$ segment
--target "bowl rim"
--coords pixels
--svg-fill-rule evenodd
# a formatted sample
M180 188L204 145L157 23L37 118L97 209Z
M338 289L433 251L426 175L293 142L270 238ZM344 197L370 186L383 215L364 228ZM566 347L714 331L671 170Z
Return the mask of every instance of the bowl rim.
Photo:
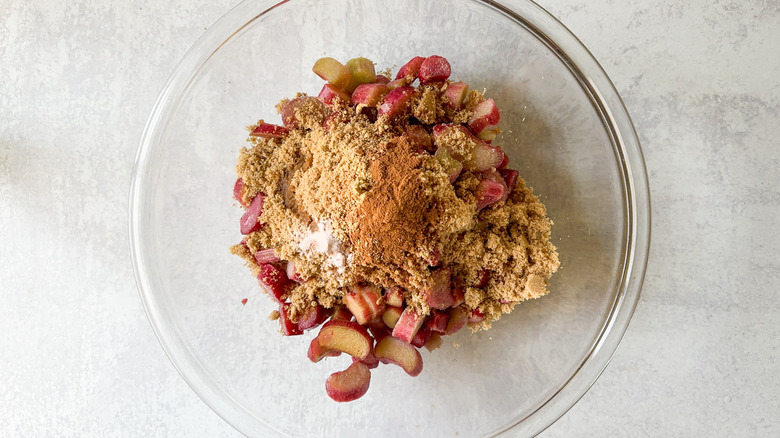
M536 35L572 73L592 102L611 138L624 185L626 224L623 268L619 286L611 309L600 332L574 373L543 403L527 415L489 432L486 436L496 436L509 431L531 436L542 432L565 414L592 386L607 366L623 338L638 302L646 270L650 246L651 216L649 184L644 159L633 123L617 90L602 67L591 53L565 25L532 0L464 0L488 6ZM172 364L194 393L226 422L243 434L251 435L258 425L234 399L212 381L203 378L203 366L171 332L161 329L165 324L153 294L145 266L153 261L147 258L140 230L142 217L139 207L148 168L149 151L164 126L160 126L162 117L182 97L196 73L225 42L255 20L291 0L244 0L224 15L199 38L180 60L157 98L143 131L134 163L129 192L129 234L131 258L136 283L144 310L156 336ZM286 435L265 422L259 421L267 431Z

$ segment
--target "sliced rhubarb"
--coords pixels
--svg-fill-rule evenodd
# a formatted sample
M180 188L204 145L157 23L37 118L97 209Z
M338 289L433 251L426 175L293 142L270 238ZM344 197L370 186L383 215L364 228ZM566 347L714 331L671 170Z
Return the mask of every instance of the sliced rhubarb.
M343 298L343 302L354 316L359 324L364 325L375 318L381 315L385 308L384 300L378 287L371 285L357 285L350 288L348 292Z
M400 307L404 306L404 300L403 289L399 287L392 287L385 292L385 302L387 306Z
M353 401L363 396L367 391L369 387L371 374L368 366L361 362L353 362L346 370L334 373L329 376L326 381L326 391L329 397L335 401L340 402L346 402Z
M261 265L275 263L280 261L280 259L274 248L268 249L262 249L258 251L253 255L258 265Z
M361 359L365 359L372 350L373 346L373 339L368 333L364 327L355 322L332 319L323 325L318 335L320 345L327 349L340 351Z
M262 228L265 225L258 220L263 211L263 206L265 195L259 192L252 201L240 219L240 231L242 235L247 235Z
M468 323L477 323L482 322L485 318L485 316L483 312L482 313L479 309L475 309L468 315L467 319Z
M350 81L345 90L345 91L352 93L359 85L371 83L376 80L376 76L374 64L371 60L361 57L350 59L345 65L351 75Z
M298 326L301 331L309 330L318 326L324 322L327 317L327 313L323 307L320 304L308 307L298 318Z
M483 129L497 125L500 120L501 114L493 99L486 99L481 102L474 108L474 112L468 123L469 129L477 136Z
M244 183L242 178L238 178L234 184L233 193L234 199L236 199L239 203L245 207L248 207L243 199L243 193Z
M450 287L451 271L445 268L437 270L432 272L429 278L426 286L423 292L430 307L434 309L443 310L447 309L452 306L453 300Z
M478 138L490 144L500 132L501 132L499 128L494 126L495 127L487 127L481 130L477 135Z
M317 336L311 340L309 347L307 351L307 357L313 362L318 362L326 357L333 357L341 355L340 351L331 350L323 348L319 343Z
M382 320L388 328L392 329L395 327L400 316L403 311L403 309L399 307L387 307L385 311L383 312L382 316Z
M493 181L488 179L482 179L479 183L475 192L475 196L477 201L476 210L478 211L489 205L496 203L502 199L507 189L505 183Z
M405 131L406 136L411 144L421 153L432 149L432 139L423 126L419 125L408 125Z
M336 320L340 320L351 321L353 317L352 313L347 308L346 306L342 305L337 305L333 307L333 312L330 319Z
M424 321L424 316L420 315L410 307L406 307L402 313L393 329L392 336L400 339L406 342L411 342L415 335L422 325Z
M412 377L419 375L423 368L422 358L418 350L411 344L393 336L385 337L378 341L375 350L375 354L381 363L392 363L401 367Z
M432 333L431 328L424 324L418 331L410 343L414 346L418 348L422 348L428 340Z
M290 320L288 313L288 304L284 303L280 303L279 307L279 311L280 317L279 319L281 328L283 335L288 336L293 336L300 335L304 332L298 326L298 325Z
M384 98L379 108L378 114L381 116L383 115L391 118L400 115L405 112L409 104L416 94L416 90L411 87L398 87L391 90Z
M351 74L348 68L333 58L325 57L316 61L312 69L313 72L336 88L342 90L349 85Z
M464 290L462 286L459 285L452 288L453 302L453 307L455 307L459 306L465 302L465 295Z
M322 89L317 98L325 104L328 105L332 105L337 98L347 103L351 103L351 98L349 94L342 90L337 88L331 84L325 84Z
M447 325L446 334L451 335L457 332L465 326L468 321L468 319L470 312L467 312L462 306L458 306L450 310L450 317Z
M483 172L496 169L503 162L505 155L503 151L500 147L491 145L480 140L477 140L472 151L471 157L463 162L464 169L474 172Z
M443 57L436 55L427 57L420 65L417 75L420 81L420 84L424 85L429 83L445 81L451 75L451 67L448 61Z
M366 365L367 365L369 369L373 369L377 367L378 367L379 363L380 363L374 352L372 350L365 359L359 359L354 357L352 358L353 362L361 362Z
M287 292L286 287L288 283L288 280L284 272L282 272L279 268L272 264L265 264L260 266L260 272L257 278L260 284L270 295L274 297L277 302L282 303L282 298Z
M440 334L436 332L432 332L428 340L424 346L429 352L431 352L437 349L441 346L443 341Z
M255 137L267 138L271 138L276 139L285 137L289 134L289 130L285 127L272 124L264 123L260 123L257 127L253 129L249 135Z
M427 319L425 324L434 332L445 333L447 329L447 327L450 317L449 313L443 312L433 312Z
M481 288L487 285L491 275L491 271L490 271L486 269L482 269L480 272L480 277L476 287Z
M463 82L454 82L450 83L445 91L445 103L450 107L454 109L460 109L468 93L468 85Z
M511 192L516 186L519 174L518 170L510 169L502 169L498 171L504 179L507 186L508 192Z
M390 90L386 85L377 83L369 83L365 84L362 84L357 87L352 94L351 99L354 104L361 104L369 106L377 106L382 99Z
M396 79L401 79L406 78L412 81L417 78L419 69L421 64L425 61L425 58L417 56L413 58L401 67L396 75Z
M304 283L305 279L301 276L299 272L297 271L295 263L291 260L287 262L286 269L286 274L289 280L299 283Z

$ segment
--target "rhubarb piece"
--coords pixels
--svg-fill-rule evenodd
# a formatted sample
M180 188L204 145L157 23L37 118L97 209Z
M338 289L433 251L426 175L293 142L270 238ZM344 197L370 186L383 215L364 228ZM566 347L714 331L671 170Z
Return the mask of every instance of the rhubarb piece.
M383 327L375 327L369 328L370 332L374 339L378 342L385 337L393 336L392 335L391 330L385 326Z
M252 130L249 135L255 137L267 138L271 138L275 139L282 138L289 134L289 130L284 127L272 124L265 123L261 123Z
M441 147L436 150L434 155L441 165L444 172L448 177L450 183L455 183L463 168L463 164L459 161L450 155L446 148Z
M414 346L418 348L422 348L428 340L432 334L431 329L427 325L423 325L418 331L410 343Z
M443 310L447 309L452 306L453 300L450 284L451 274L451 270L444 268L432 272L428 280L426 287L423 291L429 306L434 309Z
M244 184L243 179L239 178L238 178L235 183L234 185L233 192L234 197L239 203L245 207L248 207L243 199L243 190Z
M380 315L385 310L385 304L379 288L372 285L360 285L350 288L348 293L344 295L343 302L354 316L359 324L364 325Z
M407 79L401 78L403 79L396 79L391 81L386 84L388 88L392 90L393 89L401 87L404 87L409 85L409 81L405 80Z
M367 391L369 387L371 374L368 366L361 362L353 362L346 370L334 373L329 376L326 381L326 391L329 397L337 402L346 402L353 401L363 396Z
M317 304L317 305L308 307L298 318L298 326L301 331L305 331L316 327L323 323L327 317L327 313L321 305Z
M385 75L383 75L379 74L381 75L376 75L375 83L384 84L386 85L387 84L391 81L390 78Z
M457 332L465 326L468 321L468 317L470 313L463 308L463 306L459 306L454 308L450 310L450 318L448 322L447 327L445 334L451 335Z
M288 304L284 303L279 303L279 310L280 318L279 318L282 334L286 336L292 336L301 335L303 332L296 323L292 322L289 317L288 310Z
M420 315L410 307L406 307L401 314L393 329L392 336L400 339L406 342L411 342L415 335L422 325L424 321L424 316Z
M335 59L328 57L324 57L316 61L312 69L315 74L327 81L334 87L343 91L348 85L351 78L351 74L348 68Z
M375 350L375 354L379 361L386 364L390 363L395 364L403 368L406 373L413 377L419 375L423 368L422 358L418 350L409 343L392 336L382 338L377 344Z
M419 125L408 125L405 131L406 135L409 140L409 142L417 148L418 152L432 150L432 139L423 126Z
M387 307L381 317L383 322L388 328L392 329L395 327L398 320L400 316L403 311L403 309L399 307Z
M446 80L451 75L451 67L448 61L444 58L437 55L427 57L420 65L417 75L421 85L423 85L435 82L441 82Z
M387 306L398 307L403 307L404 303L403 289L399 287L392 287L386 291L384 299Z
M429 352L431 352L439 348L442 344L442 339L440 333L432 332L428 340L424 346Z
M439 149L445 148L450 156L462 163L465 169L474 171L475 164L472 152L481 144L485 147L493 147L483 142L473 135L465 126L454 124L438 124L433 127L433 134L434 142ZM466 159L469 159L469 166L466 166ZM457 148L452 145L459 145Z
M351 77L350 81L345 90L351 94L359 85L371 83L377 79L373 62L366 58L358 57L359 58L354 58L348 61L345 66L349 70Z
M501 200L506 192L506 185L502 181L501 183L487 179L483 179L479 183L474 194L477 201L476 210L479 211L485 207Z
M381 116L385 116L392 118L403 114L416 94L416 90L414 88L402 86L392 89L384 98L379 108L378 114Z
M476 286L477 288L481 288L485 286L489 280L491 275L491 271L484 269L483 268L480 272L480 278Z
M265 225L258 220L263 211L263 206L265 195L261 193L259 193L252 201L240 219L240 231L242 235L247 235L262 228Z
M452 307L457 307L464 303L465 301L465 294L462 286L455 286L452 290L453 299L453 303Z
M500 170L505 169L509 162L509 158L504 152L504 157L501 163L497 166L497 170Z
M469 129L477 136L483 129L497 125L499 123L501 115L499 110L493 99L486 99L481 102L474 108L474 112L468 123Z
M365 359L361 360L357 358L353 357L352 356L352 361L355 362L360 362L368 366L369 369L373 369L379 366L379 361L374 352L373 351L369 353L369 354Z
M483 172L496 169L503 162L505 155L503 151L500 147L496 146L477 140L477 142L472 150L472 154L470 158L463 161L463 165L464 169L474 172Z
M479 309L475 309L468 315L467 319L468 323L477 323L482 322L485 318L485 316Z
M287 129L295 129L303 127L304 119L312 116L310 109L305 116L300 111L307 106L312 106L317 109L317 115L321 113L323 121L329 110L323 102L317 98L312 96L300 96L289 101L282 109L281 114L282 122ZM317 119L313 122L316 124L321 124L322 120Z
M507 192L510 193L516 186L519 174L518 170L510 169L502 169L498 171L504 179L507 187Z
M498 127L487 127L480 131L477 135L478 138L490 144L501 131Z
M332 105L335 99L339 99L347 103L351 103L351 98L349 94L342 90L337 88L331 84L325 84L322 89L317 98L325 104L328 105Z
M430 251L427 259L426 260L428 264L429 267L434 267L439 266L441 262L440 257L441 257L441 253L439 250L435 249Z
M300 274L297 270L294 262L291 260L287 262L286 270L286 274L289 280L294 281L298 283L303 283L306 281Z
M337 305L333 307L333 312L330 319L339 320L351 321L353 317L352 313L343 305Z
M372 107L377 106L382 99L390 90L386 85L377 83L368 83L357 86L352 94L351 99L354 104L361 104Z
M261 265L275 263L280 261L280 259L274 248L267 249L262 249L256 252L253 256L258 265Z
M445 333L447 329L448 324L450 317L449 313L441 312L434 311L426 320L426 324L432 331L441 333Z
M373 344L373 340L364 327L352 321L338 320L332 319L323 325L318 335L320 346L332 350L340 351L351 355L360 359L365 359L372 350Z
M307 351L307 357L313 362L318 362L326 357L335 357L341 355L340 351L331 350L323 348L319 343L318 337L314 337L311 341L309 347Z
M468 85L463 82L454 82L450 83L445 91L445 103L451 108L456 109L460 109L468 93Z
M288 280L284 272L282 272L279 268L272 264L265 264L260 266L260 272L257 277L260 284L278 303L282 303L283 301L282 297L286 294L286 287L288 283Z
M418 56L413 58L401 67L398 72L396 76L396 80L406 78L411 82L418 78L418 72L422 63L427 59L422 57Z

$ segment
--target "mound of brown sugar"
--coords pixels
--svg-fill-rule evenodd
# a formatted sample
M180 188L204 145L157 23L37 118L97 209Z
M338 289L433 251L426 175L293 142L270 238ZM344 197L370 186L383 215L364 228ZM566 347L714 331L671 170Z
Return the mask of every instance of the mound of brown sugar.
M246 236L245 245L235 245L231 251L245 259L250 268L258 270L252 254L262 249L275 248L280 258L291 262L306 281L288 289L290 316L293 320L306 308L317 303L329 308L339 303L350 286L367 282L384 288L403 287L406 303L425 315L430 311L423 292L435 266L450 268L454 286L464 289L466 306L485 314L485 319L471 328L485 328L521 301L547 294L547 280L559 266L557 251L550 241L551 223L542 204L521 178L507 200L477 211L474 192L479 182L478 176L465 170L453 185L441 164L411 132L429 124L467 120L482 96L472 90L463 109L455 111L442 105L442 89L425 85L408 109L413 117L379 118L368 108L337 103L331 109L311 98L294 113L299 125L282 138L249 137L250 145L241 150L236 173L244 181L243 201L247 203L259 193L266 194L261 220L266 226Z

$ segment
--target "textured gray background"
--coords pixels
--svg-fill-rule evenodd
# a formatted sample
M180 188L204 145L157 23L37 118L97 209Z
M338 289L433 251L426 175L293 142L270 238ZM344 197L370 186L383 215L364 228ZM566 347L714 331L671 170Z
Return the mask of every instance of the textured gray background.
M592 51L616 84L635 122L647 162L653 201L652 247L643 295L632 323L610 366L584 398L542 436L777 436L780 432L780 321L780 261L780 146L780 2L773 0L724 1L544 0L540 4L565 23ZM157 342L143 312L136 290L129 260L126 199L133 158L145 120L168 75L192 42L234 4L235 0L203 2L130 0L124 2L0 0L0 341L0 436L239 436L208 408L176 373Z

